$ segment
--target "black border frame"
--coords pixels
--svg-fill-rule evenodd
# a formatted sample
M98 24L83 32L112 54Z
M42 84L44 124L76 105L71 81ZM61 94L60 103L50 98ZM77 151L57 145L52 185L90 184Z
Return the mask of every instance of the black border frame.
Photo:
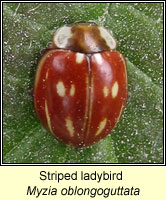
M1 81L1 156L1 160L0 165L3 166L166 166L165 159L165 148L166 150L165 143L165 94L165 46L165 1L116 1L63 1L63 3L163 3L163 47L164 51L163 53L164 57L163 70L163 97L164 104L163 102L163 109L164 113L163 118L163 163L153 163L155 164L147 163L116 163L118 164L110 163L107 164L103 163L74 163L70 164L66 163L51 163L47 164L37 163L31 164L33 163L13 163L9 164L7 163L3 163L3 3L52 3L62 3L62 1L2 1L1 4L1 53Z

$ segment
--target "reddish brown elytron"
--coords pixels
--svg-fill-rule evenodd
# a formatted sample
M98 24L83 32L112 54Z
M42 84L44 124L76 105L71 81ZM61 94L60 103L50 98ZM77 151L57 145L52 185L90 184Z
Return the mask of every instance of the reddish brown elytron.
M60 140L67 144L71 144L77 147L88 146L99 140L109 134L118 121L127 98L127 82L126 63L124 57L118 51L114 50L116 47L116 43L112 36L102 27L89 23L79 23L72 26L66 26L57 30L53 38L53 48L47 51L41 58L37 68L34 87L34 102L36 111L44 127ZM96 37L93 36L96 31Z

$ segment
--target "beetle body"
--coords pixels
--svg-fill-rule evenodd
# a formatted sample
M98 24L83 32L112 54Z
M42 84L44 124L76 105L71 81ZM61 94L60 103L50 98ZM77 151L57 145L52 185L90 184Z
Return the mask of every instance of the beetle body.
M37 68L34 87L34 102L36 111L44 127L60 140L67 144L71 144L77 147L88 146L99 140L109 134L116 124L120 116L127 99L127 82L126 63L124 58L116 49L116 43L112 36L103 28L91 23L83 23L70 26L66 26L61 28L54 34L52 48L46 51L40 60Z

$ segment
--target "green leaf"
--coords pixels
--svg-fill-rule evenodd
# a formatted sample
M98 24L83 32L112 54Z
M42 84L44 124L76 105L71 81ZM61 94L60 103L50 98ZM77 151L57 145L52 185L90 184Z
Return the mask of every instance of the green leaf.
M3 51L3 153L3 162L6 163L163 163L163 154L163 88L163 26L162 22L163 18L163 3L66 3L3 3L3 34L4 38ZM40 57L40 53L47 45L51 41L53 32L59 27L65 24L77 22L78 21L93 21L103 26L112 31L118 43L118 50L123 53L127 61L129 96L128 102L121 118L116 127L109 136L90 147L79 149L64 145L51 136L42 126L36 116L33 105L33 100L31 96L37 62Z

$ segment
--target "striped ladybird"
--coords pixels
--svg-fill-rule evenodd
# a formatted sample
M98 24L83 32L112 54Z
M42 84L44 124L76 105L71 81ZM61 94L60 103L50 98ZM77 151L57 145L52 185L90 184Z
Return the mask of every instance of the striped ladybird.
M54 34L51 48L46 50L38 63L35 79L34 88L34 101L35 109L40 120L44 127L61 141L67 144L71 144L76 147L88 146L98 141L102 138L109 134L116 124L121 114L126 102L128 92L127 87L127 81L126 64L125 59L121 53L116 50L116 42L111 33L104 28L93 23L82 23L84 22L60 27Z

